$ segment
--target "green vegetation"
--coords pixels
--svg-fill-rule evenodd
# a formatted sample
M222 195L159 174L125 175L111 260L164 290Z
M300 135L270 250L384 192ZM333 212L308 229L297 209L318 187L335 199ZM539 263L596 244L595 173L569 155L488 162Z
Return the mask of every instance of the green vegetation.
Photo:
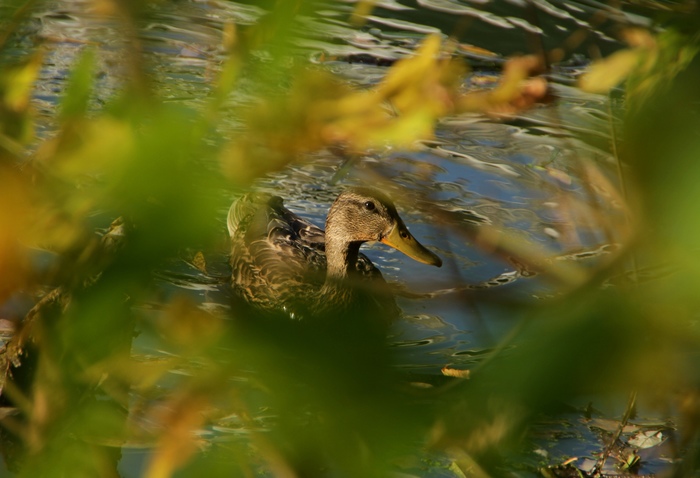
M425 206L437 223L496 255L514 261L555 284L556 297L531 304L503 303L503 313L523 318L515 332L465 376L417 384L394 368L392 352L368 321L303 323L265 315L235 302L228 311L204 311L183 294L166 295L154 282L154 273L173 257L184 256L211 281L219 279L200 252L218 250L224 229L220 213L229 203L220 191L242 192L261 176L304 161L305 155L329 149L339 156L338 163L371 148L409 148L431 135L437 119L466 111L502 116L523 110L546 98L543 59L528 56L509 60L495 89L465 94L458 85L468 69L452 55L457 45L428 35L412 57L395 63L377 86L360 91L320 66L307 64L293 53L294 21L312 5L281 1L256 26L225 25L221 33L222 65L211 77L209 94L197 109L167 100L143 54L139 32L144 13L138 2L104 1L90 4L120 34L119 65L123 83L105 105L94 106L94 93L106 52L100 45L86 45L72 67L50 134L37 134L37 113L32 101L46 53L40 46L18 59L12 43L41 1L6 5L0 26L0 318L17 326L0 355L2 454L17 476L114 476L123 447L149 447L142 475L151 478L175 476L384 476L394 471L439 476L497 476L515 470L548 476L585 474L563 459L540 469L541 457L522 458L529 429L562 406L596 394L631 397L628 409L608 431L598 461L587 473L607 472L603 461L619 462L625 472L639 466L638 448L616 444L614 437L630 438L636 400L652 403L676 418L633 442L654 446L662 427L674 428L679 440L669 450L669 475L691 476L700 470L699 322L700 300L700 223L695 219L700 173L700 72L696 9L660 33L629 31L629 47L594 66L581 85L588 90L607 92L623 80L629 85L624 125L611 148L619 162L619 177L610 182L591 160L568 166L590 190L587 218L618 246L594 267L559 260L541 245L507 235L495 225L466 223L436 204ZM146 356L133 351L136 337L155 337L167 353ZM232 431L233 439L218 441L195 433L212 425ZM245 89L256 101L229 103ZM605 212L612 207L624 213L625 221ZM168 2L148 8L169 9Z

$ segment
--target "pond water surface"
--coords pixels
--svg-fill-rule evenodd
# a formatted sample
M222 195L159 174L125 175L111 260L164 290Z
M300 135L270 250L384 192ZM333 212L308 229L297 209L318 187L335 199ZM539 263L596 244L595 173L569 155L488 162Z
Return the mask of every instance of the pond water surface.
M624 212L599 190L593 196L582 180L580 165L589 163L611 184L617 183L618 166L608 148L618 123L613 114L617 106L608 97L584 93L571 85L587 61L582 55L594 50L605 52L621 47L611 35L622 24L649 24L643 15L622 12L595 1L474 2L469 4L453 0L379 1L366 26L360 29L346 26L354 3L319 3L315 16L300 19L298 51L361 88L378 83L394 60L410 54L426 33L456 34L463 45L461 51L474 68L463 80L463 90L494 86L506 54L563 47L576 29L588 31L586 40L572 46L550 75L556 100L502 121L471 113L442 119L433 139L415 151L373 151L340 169L341 159L329 152L316 152L305 161L257 181L256 188L284 197L288 208L322 226L330 203L344 186L387 178L402 217L415 236L442 257L446 265L439 269L419 264L381 245L366 246L365 251L388 279L424 296L399 299L405 316L395 324L391 338L399 366L417 374L439 375L442 367L466 368L482 359L519 320L505 304L542 300L560 292L557 286L503 255L493 253L434 216L424 202L436 203L457 222L494 225L516 239L535 246L555 260L594 264L612 251L618 238L600 225L600 214L591 204L602 204L607 221L624 221ZM157 87L167 100L198 108L212 91L212 78L221 66L221 33L228 22L244 27L256 23L265 13L265 5L195 0L175 2L154 12L142 27L142 38ZM40 113L41 134L51 135L57 104L72 65L87 44L98 45L101 70L93 107L97 109L122 86L121 36L104 17L90 14L89 2L47 2L24 28L16 44L18 56L40 38L47 53L33 102ZM186 292L207 308L227 307L228 287L205 279L183 261L174 260L172 268L163 271L159 282L167 294ZM126 453L121 468L122 476L138 476L143 453ZM226 274L226 251L205 251L215 271ZM135 342L135 353L157 354L150 337ZM223 236L226 210L210 212L220 217ZM582 440L559 445L572 451ZM234 198L229 190L220 194Z

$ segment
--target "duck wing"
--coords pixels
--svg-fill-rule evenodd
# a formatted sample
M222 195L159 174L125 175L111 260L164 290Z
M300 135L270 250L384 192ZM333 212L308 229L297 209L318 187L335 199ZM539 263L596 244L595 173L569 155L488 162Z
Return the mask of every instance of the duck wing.
M281 197L259 194L249 194L234 202L229 211L228 228L232 239L231 262L233 288L248 301L266 309L296 308L291 304L316 294L325 279L326 264L324 249L325 236L323 230L294 214L284 207Z

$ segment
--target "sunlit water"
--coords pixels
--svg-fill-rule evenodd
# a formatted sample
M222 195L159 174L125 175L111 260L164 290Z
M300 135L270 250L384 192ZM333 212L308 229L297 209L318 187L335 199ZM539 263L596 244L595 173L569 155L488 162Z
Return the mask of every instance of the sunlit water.
M445 259L441 269L419 264L381 245L368 245L364 250L390 281L431 297L398 299L405 316L395 324L390 338L400 367L415 374L438 375L444 366L466 368L479 361L520 318L503 314L498 301L534 301L557 293L557 288L537 277L530 277L505 258L477 248L467 237L437 223L410 198L425 194L431 202L473 224L491 223L557 256L590 251L590 262L606 252L612 238L589 222L575 224L581 217L562 215L562 200L586 204L591 199L574 166L582 160L594 162L611 183L617 182L615 159L606 149L617 125L609 98L583 93L570 85L582 66L576 60L553 67L555 102L498 122L479 114L443 118L434 139L413 152L387 151L371 153L338 171L343 160L328 152L314 153L304 162L257 181L256 188L285 197L286 207L322 226L329 206L343 186L370 181L378 174L390 179L400 214L415 236ZM349 28L346 20L354 4L321 4L315 17L300 20L299 54L321 63L360 88L378 83L392 62L411 53L426 33L456 34L464 46L460 51L475 65L472 74L464 78L463 89L494 85L497 66L507 54L561 46L573 29L582 28L592 33L590 39L573 50L585 52L592 44L604 51L619 47L610 34L616 20L636 24L647 24L645 17L618 13L597 2L522 2L464 3L451 0L420 0L416 2L380 1L364 29ZM222 59L221 32L229 22L242 27L255 23L265 13L261 7L230 2L191 2L173 3L169 14L155 13L143 26L142 40L158 90L167 100L198 108L211 91L213 79ZM103 17L87 13L82 2L56 2L35 14L16 42L17 55L41 40L46 48L45 64L33 100L39 114L40 134L51 135L58 100L71 67L84 47L97 44L100 67L93 107L97 109L121 87L125 72L121 70L121 37ZM228 285L201 274L183 260L174 258L172 266L160 272L157 280L167 294L187 293L208 309L227 308ZM223 278L227 274L226 251L205 251L210 269ZM153 338L142 336L133 345L137 354L158 354ZM138 471L142 454L127 454L121 471L127 476ZM225 211L210 211L221 219L223 237ZM483 291L490 300L475 300L475 291ZM593 13L611 11L604 22Z

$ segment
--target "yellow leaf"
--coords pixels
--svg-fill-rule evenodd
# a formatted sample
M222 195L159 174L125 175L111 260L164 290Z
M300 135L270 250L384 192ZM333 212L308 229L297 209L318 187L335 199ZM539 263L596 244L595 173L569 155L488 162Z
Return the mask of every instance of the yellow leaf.
M14 112L20 112L27 109L33 88L34 83L37 78L42 65L43 55L39 53L33 56L28 63L8 71L4 80L5 84L4 101L7 108Z
M470 370L466 369L466 370L459 369L447 366L446 366L441 369L441 373L445 376L453 377L458 378L470 378Z
M640 63L643 57L648 50L644 48L632 48L618 51L607 57L593 63L588 70L579 80L579 87L583 90L592 93L606 93L626 79L629 75Z
M237 138L222 156L223 165L228 174L239 182L246 182L258 175L277 169L293 159L300 152L314 151L321 148L341 146L345 151L361 151L373 147L411 147L418 140L432 137L435 122L441 116L453 110L460 80L464 72L463 64L442 55L442 39L436 34L427 37L414 56L399 61L390 69L382 82L374 89L357 91L327 72L310 70L299 77L284 100L269 98L251 108L248 123L250 127L245 138Z
M376 4L376 0L361 0L357 2L357 3L351 17L350 22L353 26L358 27L363 26L366 22L367 16L369 16L373 10Z
M152 455L145 474L146 478L170 478L176 470L188 462L199 447L200 443L195 434L196 430L203 425L205 417L205 410L210 401L203 394L196 391L186 391L175 395L163 409L162 417L151 417L158 421L163 428L163 432L159 438L158 445Z
M207 273L206 264L206 260L204 254L200 251L198 251L195 255L192 261L193 265L200 271L206 274Z
M389 71L378 89L384 96L388 97L399 92L404 88L415 84L422 79L424 75L434 66L438 55L440 51L441 41L438 35L429 35L424 41L417 51L415 56L398 61Z
M28 185L10 168L0 167L0 204L4 205L0 210L0 272L0 304L15 291L23 287L27 280L29 272L28 253L23 244L26 239L26 233L29 221L33 214L30 201Z
M433 129L436 117L431 110L427 107L423 109L416 109L407 114L402 115L385 124L385 126L377 130L368 130L362 137L358 138L358 146L373 147L383 146L389 144L402 149L413 149L417 140L433 138Z
M126 122L104 116L88 121L76 123L72 129L57 139L61 144L52 146L66 149L57 155L52 155L50 150L45 154L40 154L39 157L54 156L56 172L67 179L75 179L81 176L89 176L107 174L124 165L131 156L135 147L135 135L131 126Z
M535 103L548 101L549 86L546 79L540 76L535 76L544 71L544 65L541 59L534 55L523 56L510 58L505 65L497 86L490 90L470 92L457 97L455 110L459 112L478 112L498 117L509 116L532 107Z

